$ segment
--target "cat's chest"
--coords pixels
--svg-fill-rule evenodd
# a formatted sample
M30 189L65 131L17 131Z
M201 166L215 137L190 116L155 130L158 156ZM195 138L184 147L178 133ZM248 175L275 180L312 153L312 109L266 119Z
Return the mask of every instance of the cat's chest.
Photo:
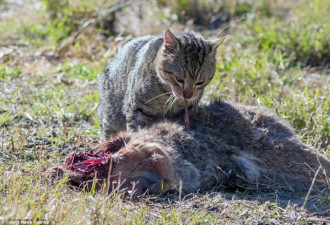
M176 98L172 93L168 93L168 94L163 93L163 96L159 96L160 94L158 96L160 97L156 98L156 96L152 97L156 99L153 101L146 102L146 106L151 109L154 113L161 117L171 117L176 115L179 113L184 111L185 104L183 100Z
M172 103L174 104L170 106L170 108L165 110L164 112L164 116L167 117L172 117L180 113L182 113L183 116L185 104L184 103L182 100L178 100L177 98L176 102Z
M144 77L143 81L141 81L141 87L135 92L137 97L140 101L138 102L144 102L143 108L150 114L159 117L163 117L168 118L176 115L179 113L184 112L185 105L184 100L176 98L172 92L170 87L166 84L161 81L155 73L153 76L148 77Z

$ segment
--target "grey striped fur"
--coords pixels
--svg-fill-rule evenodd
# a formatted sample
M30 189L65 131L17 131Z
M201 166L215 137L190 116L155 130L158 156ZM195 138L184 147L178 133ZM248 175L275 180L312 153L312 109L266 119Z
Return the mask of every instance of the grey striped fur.
M109 63L99 81L100 102L98 113L100 119L101 133L102 140L104 140L123 130L137 130L138 128L150 126L155 122L165 118L170 118L181 113L183 118L184 103L184 99L187 99L190 108L197 104L203 94L204 87L210 82L214 75L215 69L215 52L222 40L207 41L190 33L184 33L174 36L168 29L163 36L146 36L135 39L127 43ZM181 79L185 81L182 84L177 81ZM172 41L169 46L168 41Z

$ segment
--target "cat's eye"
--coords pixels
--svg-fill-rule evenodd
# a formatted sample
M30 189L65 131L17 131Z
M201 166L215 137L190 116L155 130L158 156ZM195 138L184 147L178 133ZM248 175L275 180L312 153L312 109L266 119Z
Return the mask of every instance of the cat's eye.
M183 84L184 83L184 79L180 77L178 77L176 76L175 78L178 83Z
M201 86L205 84L205 81L199 81L201 82L197 82L196 85L197 86Z

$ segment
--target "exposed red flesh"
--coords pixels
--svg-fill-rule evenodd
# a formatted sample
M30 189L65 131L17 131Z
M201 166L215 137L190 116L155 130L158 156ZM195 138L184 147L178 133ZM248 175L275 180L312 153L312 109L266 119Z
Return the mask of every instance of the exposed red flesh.
M58 179L63 177L65 172L69 180L69 184L77 187L86 188L86 190L92 190L95 180L96 188L99 188L105 181L110 182L109 186L115 180L117 175L111 173L112 169L116 167L116 160L113 159L113 154L117 153L125 144L130 138L119 134L116 138L106 141L100 148L83 153L72 153L66 157L66 161L64 167L55 167L51 168L51 174L53 179Z
M184 115L185 125L186 129L190 129L189 115L188 108L188 103L186 99L185 101L185 117Z
M105 152L100 152L95 154L92 150L88 152L83 154L82 153L78 154L71 154L71 155L67 157L66 161L65 166L68 171L75 171L87 175L94 172L94 170L108 170L111 157L111 154L109 154Z

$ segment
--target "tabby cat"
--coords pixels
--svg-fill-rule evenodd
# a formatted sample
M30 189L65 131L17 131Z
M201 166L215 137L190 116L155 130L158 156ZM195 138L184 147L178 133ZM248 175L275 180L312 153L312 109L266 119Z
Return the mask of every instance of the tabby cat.
M136 130L141 127L147 127L162 118L170 118L183 111L186 102L190 109L202 98L204 87L210 82L214 75L216 62L216 49L224 39L217 39L212 41L208 41L189 33L184 33L174 36L170 30L166 30L164 37L160 36L146 36L135 39L127 43L109 63L101 77L99 84L100 102L98 113L100 119L101 133L102 139L105 140L119 131L128 130Z

